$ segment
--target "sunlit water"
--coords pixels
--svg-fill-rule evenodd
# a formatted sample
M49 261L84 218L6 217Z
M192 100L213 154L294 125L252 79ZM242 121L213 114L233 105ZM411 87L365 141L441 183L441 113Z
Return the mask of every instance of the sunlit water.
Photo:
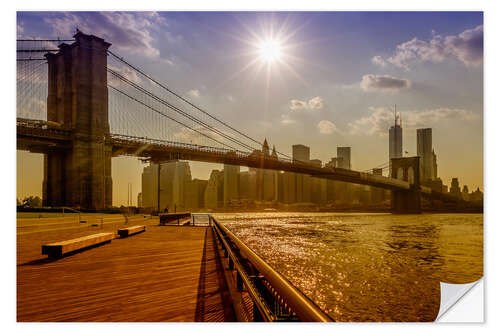
M468 283L478 280L483 274L483 214L427 214L417 215L310 213L243 213L239 214L215 214L216 218L227 226L250 247L337 321L433 321L439 312L440 296L439 281L451 283Z

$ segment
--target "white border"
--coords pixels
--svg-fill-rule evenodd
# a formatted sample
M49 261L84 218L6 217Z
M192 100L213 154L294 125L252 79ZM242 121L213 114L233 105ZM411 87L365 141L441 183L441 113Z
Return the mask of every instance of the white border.
M2 183L1 201L2 205L1 251L2 269L2 306L0 310L2 321L2 327L5 331L15 329L23 331L52 332L82 332L92 330L131 332L143 328L149 331L181 330L185 331L252 331L284 329L291 331L310 329L323 331L365 329L376 332L397 331L421 332L421 330L449 329L457 332L496 327L498 332L498 281L498 265L494 264L495 259L493 253L500 253L498 238L500 234L499 229L498 199L500 186L499 177L500 160L498 146L500 142L499 131L496 127L500 124L499 90L496 75L500 73L498 63L500 59L499 47L500 17L495 1L433 0L408 1L394 0L364 1L322 1L312 0L304 1L290 0L281 3L262 0L239 2L227 0L197 1L173 1L127 2L114 0L102 1L91 0L81 1L41 1L25 0L21 2L7 1L3 3L1 14L1 23L6 49L2 54L2 112L4 116L1 123L2 151L4 161L1 165ZM16 189L15 165L16 161L14 120L15 116L15 58L16 10L200 10L214 10L386 10L484 10L485 32L485 59L484 64L485 90L484 141L485 171L485 282L486 300L485 325L435 324L338 324L334 325L300 324L262 325L232 324L214 325L186 324L182 326L167 324L15 324L16 303L15 248L15 222L14 200Z

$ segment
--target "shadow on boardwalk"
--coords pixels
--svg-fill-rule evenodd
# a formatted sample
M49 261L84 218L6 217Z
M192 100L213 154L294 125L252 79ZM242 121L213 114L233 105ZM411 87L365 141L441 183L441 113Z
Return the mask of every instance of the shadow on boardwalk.
M109 244L93 248L55 261L47 259L40 255L40 244L47 239L64 239L65 235L53 235L35 234L41 236L35 249L33 245L33 235L18 235L17 295L17 320L21 322L61 321L86 322L149 322L170 321L183 322L206 321L235 321L220 259L217 254L214 236L211 228L199 227L172 227L166 228L152 226L148 231L128 238L114 240Z
M200 274L199 278L195 318L195 322L214 322L235 321L235 317L230 298L223 271L223 267L219 256L218 255L214 237L208 238L208 234L213 232L207 228L205 232L203 252L200 268ZM221 311L221 304L223 307L223 311Z

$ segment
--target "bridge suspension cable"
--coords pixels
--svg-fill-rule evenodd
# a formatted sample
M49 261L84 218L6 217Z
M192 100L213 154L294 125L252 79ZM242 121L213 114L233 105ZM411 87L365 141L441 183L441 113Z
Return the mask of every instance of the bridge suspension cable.
M189 119L199 125L229 140L250 150L250 151L254 149L254 147L248 145L228 135L206 123L190 115L186 112L154 94L135 83L113 70L108 68L108 72L119 79L124 82L169 108L181 115ZM216 140L209 136L197 131L189 126L177 121L171 117L169 117L165 114L154 109L150 108L163 116L165 116L190 129L221 144L228 145ZM128 97L133 99L138 102L138 100L124 93ZM146 104L142 103L142 105L147 106Z
M235 150L237 150L237 149L215 139L193 128L188 125L181 122L177 120L146 104L133 97L119 89L110 85L108 85L108 87L133 100L138 103L167 118L191 130L216 142L225 146L227 146Z
M390 165L390 162L385 162L372 168L368 168L368 169L361 171L364 172L370 172L374 170L375 169L380 169L384 170L389 169Z
M247 149L253 150L255 149L260 149L262 143L228 124L188 100L172 90L137 67L131 64L118 55L109 50L108 49L108 54L117 60L129 67L149 80L162 89L166 91L188 105L203 113L205 115L239 135L240 135L254 143L258 145L258 148L245 143L233 137L230 141L236 140L241 145ZM276 151L280 155L292 160L292 158L286 154Z

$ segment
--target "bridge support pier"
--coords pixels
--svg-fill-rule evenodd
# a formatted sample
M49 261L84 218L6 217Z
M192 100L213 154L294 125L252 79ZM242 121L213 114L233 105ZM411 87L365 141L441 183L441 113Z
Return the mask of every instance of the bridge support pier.
M392 213L399 214L417 214L421 213L421 196L420 191L393 191L391 197L391 207Z
M49 206L67 206L88 209L101 209L112 206L111 158L113 148L105 142L109 134L107 75L107 49L111 45L100 38L78 32L75 36L75 42L70 45L64 43L59 46L59 52L45 54L48 62L48 79L47 120L59 123L63 128L70 129L73 134L71 147L55 149L46 153L44 160L43 204Z
M391 194L391 212L397 214L417 214L421 213L420 173L419 157L417 155L416 157L396 158L391 159L391 168L392 166L391 174L392 178L395 178L409 182L411 186L410 191L400 190L394 190Z

